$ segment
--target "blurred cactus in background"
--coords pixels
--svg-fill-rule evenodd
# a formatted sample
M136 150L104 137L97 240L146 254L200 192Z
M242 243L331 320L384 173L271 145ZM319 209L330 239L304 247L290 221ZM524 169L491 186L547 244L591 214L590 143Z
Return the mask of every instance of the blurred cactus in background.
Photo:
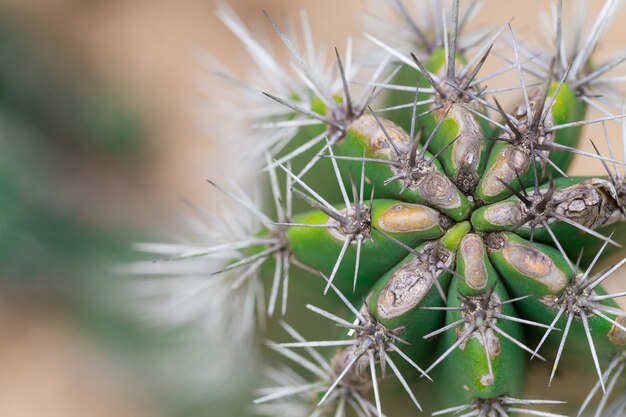
M243 80L210 57L205 57L211 70L234 89L215 121L258 177L246 184L208 182L232 200L233 208L219 214L198 211L198 240L177 244L140 244L138 249L157 256L158 263L135 265L133 272L150 277L138 283L145 296L163 295L168 302L149 305L147 311L175 324L194 322L211 331L207 337L241 347L269 335L277 341L265 341L264 384L256 396L251 413L272 416L415 415L419 410L436 415L489 416L528 415L542 416L585 415L616 417L625 415L626 315L617 302L626 292L608 292L603 288L626 259L601 270L599 262L626 242L626 158L613 152L618 139L609 137L607 125L618 125L626 138L622 52L600 61L595 52L621 1L607 0L588 26L585 2L553 2L552 14L537 9L537 18L547 21L543 45L534 45L517 32L513 21L493 22L493 28L474 29L471 21L480 10L480 1L391 0L372 2L366 12L368 47L350 40L328 53L311 32L305 12L288 31L266 13L267 20L289 54L289 65L282 65L258 33L248 29L225 3L218 7L218 17L240 39L254 66ZM607 172L602 176L572 176L567 173L574 157L600 161ZM597 123L604 135L591 138L595 152L583 151L581 128ZM507 72L517 81L502 87L488 86ZM511 108L501 104L511 92L519 99ZM222 359L213 356L211 367L220 368Z
M50 40L44 40L18 27L8 14L0 20L0 54L3 58L0 62L0 109L10 117L30 126L56 142L61 146L83 152L100 153L121 156L125 154L135 155L139 152L144 131L139 116L124 99L122 93L117 93L97 79L96 75L86 75L85 64L77 62L76 58L58 48L54 48Z
M76 62L70 53L34 31L19 26L13 14L4 9L0 24L0 203L0 272L2 288L2 327L7 340L3 347L3 360L21 374L12 376L10 390L4 381L4 390L9 392L1 414L19 412L21 402L8 400L14 390L19 390L20 380L30 370L19 368L11 349L26 348L23 355L34 355L29 342L39 336L51 345L42 347L48 355L31 358L32 367L42 367L39 381L70 378L65 375L46 375L46 367L52 368L57 348L50 334L61 333L74 326L85 325L94 336L124 349L136 348L147 340L128 315L120 314L110 277L112 264L132 258L127 241L137 238L137 232L126 226L117 225L86 209L90 205L85 197L94 186L105 188L103 183L94 184L90 181L108 170L124 171L141 159L145 135L144 122L122 94L118 95L95 74L87 75L83 64ZM54 386L54 382L42 389L31 382L27 394L32 395ZM78 361L83 360L83 352L65 352ZM45 324L32 318L38 316L45 317ZM73 318L65 323L59 316ZM85 166L92 168L87 176ZM85 204L76 204L78 198Z
M113 99L108 88L82 73L82 69L58 48L52 55L47 41L17 27L8 13L0 21L0 109L3 149L0 165L0 199L2 203L2 225L0 229L0 269L3 275L18 280L26 278L40 281L72 279L74 285L90 274L80 268L95 265L94 258L100 258L100 268L105 268L124 250L122 243L127 237L118 236L87 220L79 220L62 196L65 179L60 166L73 164L75 160L95 160L105 154L111 156L110 165L119 164L118 157L127 158L129 162L138 157L144 132L138 115L121 99ZM69 257L75 258L73 263L66 262Z

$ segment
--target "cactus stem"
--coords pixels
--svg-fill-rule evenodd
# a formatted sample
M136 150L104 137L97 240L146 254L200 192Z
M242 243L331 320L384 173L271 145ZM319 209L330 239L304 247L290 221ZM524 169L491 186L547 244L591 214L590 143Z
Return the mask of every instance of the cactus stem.
M469 0L463 15L459 0L393 0L386 2L371 0L383 9L390 5L397 21L383 21L383 11L370 13L377 24L391 30L381 38L365 35L381 54L372 53L362 62L353 61L352 40L335 50L327 67L327 50L316 51L306 15L301 12L302 33L285 32L263 11L283 45L290 67L282 68L254 31L248 30L227 5L219 6L218 15L243 44L254 65L255 81L239 81L226 70L212 71L254 100L248 108L237 107L233 114L259 146L268 146L263 169L269 176L269 215L239 188L228 191L209 181L247 212L209 224L209 231L229 229L204 246L144 245L144 249L168 258L195 261L185 271L217 274L229 271L233 289L246 284L244 304L229 302L244 313L256 311L260 319L277 311L286 312L290 268L296 266L323 278L324 294L331 290L348 310L345 315L305 303L308 310L341 328L341 336L307 340L283 321L278 323L291 337L283 343L266 342L267 347L312 374L315 381L307 381L290 368L270 369L265 374L279 386L260 390L254 404L263 404L267 415L383 416L381 382L388 373L395 376L420 412L422 408L401 370L408 363L424 377L436 367L442 378L434 388L445 400L462 397L469 403L432 413L476 417L504 417L520 414L542 417L563 417L532 408L560 401L512 399L524 389L525 351L543 360L545 345L557 345L548 384L552 384L558 368L577 347L590 354L598 379L579 411L579 416L602 391L594 417L609 417L626 407L626 396L621 392L613 405L606 404L626 372L626 312L618 308L615 299L626 296L626 291L609 294L600 286L626 263L626 259L591 274L609 244L621 246L604 227L626 222L626 161L616 160L605 122L622 123L622 140L626 145L626 110L617 84L626 80L616 69L626 63L625 52L598 63L593 56L601 38L622 0L606 0L590 31L585 30L587 3L570 7L578 16L564 16L564 0L557 0L555 22L549 21L547 52L534 53L512 29L511 21L492 31L462 34L479 0ZM574 154L601 162L609 177L552 178L557 172L565 177ZM609 154L603 157L592 140L593 152L578 149L582 126L601 122ZM329 158L338 189L326 190L303 178L323 158ZM488 88L484 83L510 70L518 84ZM523 96L512 112L503 110L501 94L512 90ZM293 192L316 210L291 216ZM576 256L583 245L598 243L602 239L600 252ZM527 346L523 336L532 328L531 337L541 329L536 349ZM384 108L372 110L374 100L380 93L390 93ZM503 66L486 74L487 59L502 58ZM353 71L357 66L371 69L371 75L358 82ZM617 353L604 373L599 363L607 353ZM200 291L194 288L174 300L177 304ZM318 352L318 347L331 349L331 360ZM498 51L504 37L510 54ZM370 292L363 305L351 301ZM589 107L601 112L584 120ZM256 230L249 231L245 220L252 220ZM396 111L386 121L380 112ZM305 167L290 168L295 159ZM573 43L565 31L573 28ZM620 116L609 107L622 108Z
M428 251L431 253L422 253L408 246L401 242L384 232L377 228L373 228L380 233L386 238L397 245L405 249L417 257L423 260L423 262L429 262L435 270L446 270L449 269L445 267L440 260L436 250L434 251ZM434 283L443 301L447 303L447 298L439 280L435 279ZM433 275L437 275L434 272Z

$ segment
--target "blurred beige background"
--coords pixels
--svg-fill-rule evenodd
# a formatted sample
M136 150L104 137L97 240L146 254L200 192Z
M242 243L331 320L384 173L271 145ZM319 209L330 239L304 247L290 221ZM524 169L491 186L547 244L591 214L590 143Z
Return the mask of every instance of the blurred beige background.
M68 168L64 189L69 204L77 206L89 217L102 224L113 223L122 218L144 226L174 224L179 206L178 198L182 196L204 205L210 204L211 195L204 180L220 173L219 161L212 159L215 143L199 127L193 111L199 93L194 80L198 73L198 64L194 54L195 48L202 47L234 66L243 58L234 36L228 32L214 15L215 2L204 0L1 0L0 6L23 26L74 58L85 70L116 85L125 92L149 122L148 156L139 164L120 172L110 172L96 165L86 166L75 160ZM160 415L157 407L142 390L140 383L79 334L59 306L6 300L0 304L0 416L95 417L106 416L131 417ZM295 13L302 7L308 9L314 33L321 34L329 46L341 45L348 34L358 35L360 0L230 0L245 22L263 21L261 10L265 9L278 20ZM503 22L513 16L515 29L532 34L538 27L533 10L547 1L513 1L489 0L478 20ZM618 25L609 32L605 49L626 44L624 32ZM603 172L599 163L584 161L586 171ZM594 16L600 1L594 3L590 14ZM582 173L582 161L577 161L575 169ZM94 186L84 186L86 177ZM77 171L82 181L76 181Z

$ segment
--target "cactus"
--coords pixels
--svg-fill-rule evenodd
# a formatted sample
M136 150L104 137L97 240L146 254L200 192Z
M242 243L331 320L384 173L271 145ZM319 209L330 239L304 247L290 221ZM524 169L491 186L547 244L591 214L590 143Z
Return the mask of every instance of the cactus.
M486 32L467 31L468 23L478 10L476 1L390 0L372 4L376 25L388 30L366 36L371 44L364 59L353 59L351 39L343 54L335 47L331 66L322 65L303 14L304 49L267 14L269 23L289 53L294 74L278 62L225 4L217 13L242 41L257 66L254 79L240 81L222 70L217 73L251 98L250 107L240 108L254 142L239 145L249 160L257 160L267 178L269 200L259 205L250 190L213 184L254 219L243 231L218 233L216 222L209 225L215 242L198 246L150 245L143 248L174 262L218 258L222 266L206 271L241 296L245 334L264 333L255 323L278 322L290 338L265 343L285 365L267 368L268 386L259 390L254 410L261 415L383 416L383 408L396 402L393 391L404 390L416 409L438 415L493 416L624 415L623 385L626 380L626 314L615 301L626 292L607 293L602 284L626 262L625 258L606 270L596 270L597 263L625 241L626 203L625 163L614 155L605 125L604 133L609 155L580 150L581 127L593 123L621 124L626 142L626 125L618 77L610 74L626 60L623 55L598 63L594 51L621 1L607 0L587 33L582 15L566 16L562 0L557 2L548 45L541 49L523 42L510 23ZM559 375L565 366L598 380L567 386L567 405L558 397L562 391L543 390L542 398L526 399L527 376L532 368L545 375L546 387L569 383ZM602 161L606 176L567 176L573 156ZM320 340L309 340L299 333L316 314L327 325L310 333L327 334ZM515 86L489 89L487 82L508 71L518 79ZM290 326L291 293L310 310ZM505 91L520 92L519 102L508 111L500 102ZM411 415L417 410L391 407L396 415ZM496 70L485 74L485 67L496 55ZM576 34L573 46L565 41L569 32Z

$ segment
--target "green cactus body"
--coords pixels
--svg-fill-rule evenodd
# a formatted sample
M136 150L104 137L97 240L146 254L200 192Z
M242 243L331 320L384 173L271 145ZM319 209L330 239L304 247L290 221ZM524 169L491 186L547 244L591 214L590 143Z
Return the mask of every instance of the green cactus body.
M573 284L574 272L558 251L546 245L530 242L511 233L499 233L488 236L489 256L514 297L531 296L519 302L519 309L523 315L531 320L548 325L555 325L560 329L565 329L567 320L562 316L553 324L560 307L556 300L565 294ZM611 323L598 317L589 317L589 326L600 356L606 358L623 349L626 333ZM569 348L579 356L586 353L586 335L580 320L574 319L571 328ZM552 332L546 345L556 350L560 339L558 332ZM619 309L613 300L603 300L603 306ZM599 296L605 294L600 286L595 290ZM612 320L623 321L614 315L606 313Z
M583 120L587 111L587 104L577 98L575 93L567 83L563 83L554 99L555 103L552 107L551 113L555 124L563 124ZM555 142L559 144L575 148L579 145L581 138L582 126L569 128L556 131L555 136ZM574 154L569 152L550 152L550 160L563 171L567 171L573 160ZM548 90L548 97L552 97L559 83L553 83ZM560 172L550 167L553 176L557 177L561 176Z
M492 142L484 139L492 135L492 130L487 121L476 116L468 107L475 111L484 112L484 106L474 104L461 92L443 81L439 86L448 97L437 96L441 104L437 101L433 104L417 107L416 114L427 113L416 121L416 129L423 129L422 139L427 142L432 134L428 149L433 153L440 153L439 159L451 180L465 193L469 194L473 193L477 183L485 168ZM433 52L429 60L425 64L426 69L443 77L446 65L445 50L441 48ZM420 74L419 85L423 88L431 87L424 76ZM464 58L457 58L457 65L466 64ZM418 95L417 100L423 100L427 97Z
M574 275L567 262L555 248L547 245L529 241L509 232L500 232L487 235L486 240L490 259L509 289L513 297L518 297L530 294L541 296L553 295L563 290ZM529 301L522 300L518 305L520 310L527 314L531 314L533 309L525 306Z
M423 76L412 67L408 65L404 64L400 68L395 76L390 80L393 84L405 86L425 85L426 81ZM397 110L389 111L386 117L391 121L402 127L406 130L410 129L412 116L412 107L404 107ZM385 107L391 107L404 106L414 100L415 94L411 92L403 91L398 91L393 94L388 94L385 98L384 103ZM426 100L430 96L426 93L418 93L418 101ZM427 105L422 105L417 108L417 114L426 111Z
M515 229L516 233L523 237L546 243L554 243L550 231L562 242L565 253L572 259L579 257L581 245L585 247L596 247L596 251L590 250L591 254L596 253L602 242L601 237L592 235L583 228L598 230L599 235L611 225L618 224L620 228L624 218L618 207L618 203L613 187L608 179L585 177L560 177L553 182L553 194L542 213L535 217L543 217L549 223L550 233L543 224L539 223L533 217L534 227L523 221L533 215L533 206L529 207L515 195L500 202L481 207L473 212L471 220L474 227L481 232L490 232ZM544 197L550 187L546 184L539 189ZM534 189L530 188L525 193L530 199L534 198ZM582 265L588 265L590 259L584 259ZM573 240L578 243L572 245Z
M446 288L449 284L451 275L446 272L442 272L435 276L425 268L425 262L411 254L377 281L368 300L370 314L388 329L401 329L399 336L409 344L400 347L409 357L419 365L424 366L431 358L436 348L436 343L423 341L422 337L440 326L444 319L444 312L424 309L424 307L444 307L444 302L433 280L437 280L442 288ZM419 245L416 249L417 253L425 254L431 251L439 250L437 241ZM447 258L446 265L452 265L454 261L454 253L446 251ZM410 292L406 292L406 288L411 288Z
M550 417L557 415L523 408L536 404L518 399L524 392L528 358L553 361L550 384L560 363L585 362L580 370L598 373L598 385L610 392L614 383L607 376L622 366L617 358L605 372L602 367L626 346L626 315L614 300L624 294L606 294L602 283L626 261L615 263L608 271L595 272L596 262L626 237L626 176L609 146L609 157L579 150L582 124L611 121L620 116L604 116L596 120L580 121L595 104L591 92L604 84L595 81L622 61L609 61L604 67L593 68L589 64L599 31L572 56L563 56L569 49L560 44L561 27L557 27L556 53L537 54L519 48L511 24L492 34L458 45L471 13L459 16L460 0L451 0L452 14L440 9L444 1L413 2L424 13L433 11L432 27L421 28L423 17L413 22L404 1L389 2L405 24L397 35L412 33L416 39L401 39L415 46L416 56L368 36L387 55L369 80L361 82L337 49L333 83L316 72L315 51L303 52L269 19L291 55L305 94L283 94L291 100L268 95L283 111L270 112L270 121L280 127L297 127L298 132L287 139L277 133L277 140L288 143L280 152L266 159L277 220L259 211L249 198L232 193L231 197L254 215L264 231L250 234L255 238L223 245L239 255L224 270L263 263L261 275L270 275L273 268L270 304L276 304L278 283L284 275L284 294L289 270L279 265L291 263L327 280L323 294L340 302L336 311L307 304L305 307L342 329L341 337L336 340L308 341L292 329L287 331L296 341L269 345L269 348L315 374L312 382L300 382L298 372L277 372L271 374L280 386L257 400L260 403L299 396L308 401L315 396L317 409L302 415L383 416L380 385L390 369L415 404L422 410L408 381L433 378L435 394L429 398L428 410L442 404L452 407L435 413L483 417L529 414ZM604 162L609 176L574 176L561 175L570 168L574 153ZM506 45L514 59L498 50L499 57L511 62L505 67L477 78L495 43L508 32L511 42ZM517 73L520 85L487 88L500 69ZM509 114L499 105L499 93L519 89L523 97ZM292 191L314 210L291 207ZM614 1L608 0L600 16L603 20L614 11ZM367 89L357 98L351 86L359 84ZM258 50L252 35L243 38ZM300 413L286 404L287 413ZM536 59L541 65L526 65Z
M448 387L442 393L448 405L458 404L462 397L468 402L480 398L484 399L507 395L518 397L522 393L523 381L522 375L526 364L524 352L512 342L488 327L484 332L474 331L468 339L453 351L447 359L441 364L440 375L433 374L448 382ZM465 290L468 286L460 280L453 280L448 295L448 307L463 307L463 297L467 297L470 303L480 303L482 297L490 294L493 301L502 302L508 300L507 291L499 280L494 276L495 272L491 266L489 273L491 282L480 295L467 296ZM440 342L440 352L449 349L473 324L466 323L444 333ZM509 321L495 319L494 326L517 340L523 340L523 332L520 324ZM462 320L464 313L457 311L447 311L446 325ZM495 310L509 316L516 316L514 308L508 303ZM486 354L490 356L492 372L491 374ZM481 338L485 335L485 341Z
M518 225L524 217L523 202L516 196L511 196L501 201L481 207L473 211L471 219L472 224L479 232L490 232L508 230ZM566 192L570 189L575 190L581 189L580 184L591 179L590 177L563 177L557 179L554 183L554 189ZM557 221L553 230L557 236L563 238L575 228ZM543 228L537 228L534 235L536 240L543 242L551 242L551 238ZM530 237L530 228L523 226L515 231L524 237ZM526 194L532 194L535 190L531 188L526 190ZM548 187L547 184L540 188L544 194ZM579 193L574 194L579 197Z
M365 168L365 175L372 182L366 184L366 195L374 187L378 196L416 203L426 203L438 209L455 220L463 220L468 216L471 209L471 205L466 196L458 190L445 174L441 165L427 150L424 155L428 160L432 160L432 164L428 167L429 173L415 180L410 178L405 182L398 180L385 184L385 180L394 177L400 169L404 169L408 159L409 138L401 128L389 122L382 121L386 132L400 150L407 153L400 158L396 157L393 150L386 140L385 134L381 131L373 117L369 116L363 116L352 124L350 129L345 137L334 149L337 155L359 158L364 156L368 158L399 161L402 165L395 167L381 163L366 163ZM360 182L361 162L357 161L342 161L340 168L343 173L343 177L347 183L349 177L347 173L351 170Z
M426 88L430 87L428 81L424 75L414 67L403 64L398 72L392 80L392 83L405 86L416 86L419 88ZM385 98L385 107L389 107L405 105L412 102L417 98L418 103L432 98L430 94L426 92L419 92L416 94L412 92L399 91L392 94L388 94ZM408 107L392 111L388 115L389 120L393 121L408 131L411 125L411 121L413 117L413 107ZM445 65L445 52L443 48L436 48L426 59L425 66L431 73L438 73ZM418 130L432 121L425 117L416 119L415 125ZM429 104L420 104L414 109L417 115L428 112ZM432 124L432 128L436 125L436 121Z
M449 349L453 349L449 356L440 366L436 376L448 382L448 389L441 392L443 402L449 405L458 404L460 397L468 401L493 398L505 395L519 395L522 387L522 381L518 376L524 369L524 361L521 349L504 337L494 327L518 340L524 340L520 323L498 319L495 315L502 314L512 318L516 316L514 308L509 304L500 304L509 301L508 295L496 271L489 261L487 250L480 235L471 233L464 236L459 242L457 252L457 278L451 283L448 293L448 307L455 308L446 312L446 330L441 337L439 348L442 355ZM466 369L462 374L457 371L461 368Z
M396 264L406 255L406 250L385 239L378 230L388 234L408 246L414 247L424 241L437 238L443 234L439 216L436 211L424 206L391 200L373 200L371 215L371 223L373 227L363 239L361 261L355 289L353 292L353 280L356 258L356 244L350 244L336 274L335 284L346 294L353 294L358 298L367 291L379 277ZM342 249L345 236L340 229L327 228L290 227L287 236L293 254L301 263L314 267L329 276ZM298 215L293 219L297 223L312 225L335 225L340 228L337 222L322 211L312 211ZM381 253L386 253L385 257L376 256Z
M452 104L441 126L434 136L428 148L433 153L441 152L439 159L444 168L446 173L461 190L471 195L485 168L491 145L491 141L485 140L490 134L489 126L459 104ZM433 132L444 115L445 110L438 110L423 118L428 119L424 123L424 137L428 138L429 134Z
M488 204L502 200L512 195L512 191L505 187L502 181L517 190L531 186L534 180L533 166L530 155L530 149L527 143L522 147L503 141L499 141L493 146L484 175L477 186L475 197ZM550 109L549 115L542 124L547 127L563 124L580 120L585 114L586 106L576 98L574 93L566 83L562 85L555 96L557 85L553 84L548 90L547 96L549 101L554 95L554 103ZM580 139L581 130L578 126L570 129L562 129L546 136L542 136L542 140L572 147L576 147ZM548 156L561 170L567 170L572 160L573 154L566 152L551 151ZM519 107L514 116L520 120L525 120L525 130L530 124L524 107ZM537 101L532 101L531 106L537 110ZM555 176L560 176L559 172L550 167ZM546 163L539 160L537 164L544 167ZM540 182L545 181L545 176L541 176ZM511 138L505 134L504 138ZM534 98L539 101L539 96ZM526 140L538 140L534 138ZM527 134L522 131L522 135Z

